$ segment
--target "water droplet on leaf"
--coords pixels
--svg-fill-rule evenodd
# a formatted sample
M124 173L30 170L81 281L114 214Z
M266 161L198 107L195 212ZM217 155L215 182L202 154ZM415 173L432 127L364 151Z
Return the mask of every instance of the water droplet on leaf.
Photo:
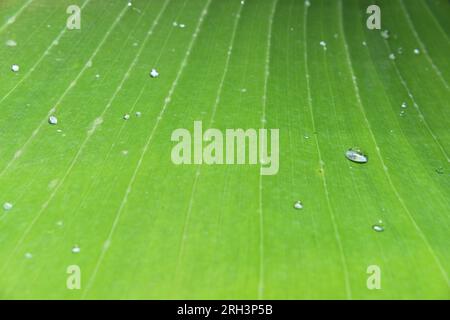
M390 35L390 34L389 30L384 30L381 32L381 36L385 39L389 39Z
M3 209L7 211L13 208L13 204L9 203L10 202L5 202L3 205Z
M377 225L373 225L372 228L374 231L378 232L382 232L384 231L384 227L380 225L376 224Z
M301 201L296 201L294 204L294 208L298 210L301 209L303 209L303 205Z
M54 116L50 116L48 120L49 124L54 125L56 125L58 122L57 118Z
M150 76L153 78L155 78L159 76L159 74L156 69L152 69L150 73Z
M17 44L17 42L13 40L7 40L6 42L6 46L13 47L15 47Z
M354 162L359 163L366 163L368 160L368 156L363 153L359 148L349 148L351 149L347 150L345 154L346 158Z
M72 253L79 253L81 250L79 246L77 245L76 245L72 248L71 252L72 250Z

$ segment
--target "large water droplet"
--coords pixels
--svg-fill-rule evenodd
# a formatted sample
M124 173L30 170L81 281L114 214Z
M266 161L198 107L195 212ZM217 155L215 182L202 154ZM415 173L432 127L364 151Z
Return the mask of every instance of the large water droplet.
M15 64L14 63L11 67L11 70L14 72L18 72L20 68L19 65Z
M298 202L297 200L294 204L294 208L298 210L301 209L303 209L303 205L301 201L298 200Z
M368 160L368 156L363 153L359 148L352 148L348 150L347 150L345 154L346 158L354 162L359 163L366 163Z

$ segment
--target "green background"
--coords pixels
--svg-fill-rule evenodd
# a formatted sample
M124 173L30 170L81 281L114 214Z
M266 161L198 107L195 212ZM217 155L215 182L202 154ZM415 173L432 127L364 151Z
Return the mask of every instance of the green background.
M123 0L2 0L0 8L0 203L11 202L14 208L0 211L0 299L109 299L373 299L450 298L448 274L450 270L450 182L449 178L450 116L450 6L447 0L366 0L311 0L309 8L300 0L194 0L133 0L130 8ZM280 128L280 170L276 176L260 176L258 165L174 165L170 159L172 131L178 128L192 129L194 120L202 120L205 128ZM382 29L391 31L389 39L366 27L368 5L380 5ZM67 8L71 3L81 7L81 30L66 30ZM361 165L345 160L345 150L358 145L369 155L369 163ZM366 285L368 265L381 267L381 290L369 290ZM81 267L81 290L66 289L68 265ZM50 113L59 117L56 127L46 123ZM385 231L376 233L371 227L381 219ZM155 67L161 75L153 80L147 73ZM302 211L292 208L296 200L304 202ZM10 70L12 63L21 66L17 74ZM10 39L17 41L15 48L4 45ZM130 121L123 120L124 113L131 113ZM408 106L400 116L402 102ZM82 251L71 253L76 244ZM326 41L326 51L319 43Z

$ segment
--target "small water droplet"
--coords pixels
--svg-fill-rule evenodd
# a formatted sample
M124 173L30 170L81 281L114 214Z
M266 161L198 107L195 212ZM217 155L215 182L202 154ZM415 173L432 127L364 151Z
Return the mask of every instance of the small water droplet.
M10 47L14 47L17 46L17 42L13 40L7 40L6 42L6 46Z
M7 211L12 209L13 208L13 204L9 203L10 202L5 202L3 205L3 209Z
M384 227L378 224L374 225L373 224L372 229L377 232L382 232L384 231Z
M159 74L157 70L153 68L150 73L150 76L153 78L155 78L159 76Z
M311 4L309 0L306 0L304 3L306 7L310 7Z
M30 253L28 252L27 253L26 252L24 256L26 257L24 258L30 259L34 256Z
M420 54L420 50L416 48L415 50L414 48L414 54L419 55Z
M381 32L381 36L385 39L389 39L390 35L390 34L389 30L384 30Z
M80 252L81 250L79 246L77 245L76 245L72 248L71 252L72 250L72 253L76 253L75 254Z
M14 63L11 67L11 70L14 72L18 72L20 68L19 65L15 64Z
M294 208L298 210L301 209L303 209L303 205L301 201L298 200L298 202L297 200L294 204Z
M124 116L123 114L123 119L125 120L129 120L130 119L130 115L129 114L125 114Z
M48 120L49 124L54 125L56 125L58 123L58 119L54 116L50 116Z
M62 225L64 224L62 220L59 221L55 224L60 227L64 226Z
M368 160L368 156L363 153L359 148L349 148L351 149L347 150L345 154L346 158L354 162L359 163L366 163Z
M181 28L185 28L185 24L179 24L180 29Z
M320 40L320 44L319 42L320 46L321 46L325 49L323 50L326 50L326 46L327 46L326 42L322 40L321 42Z
M139 111L138 111L135 113L136 117L141 117L142 113Z
M404 117L403 116L405 115L405 111L403 110L400 111L400 116Z
M396 59L396 57L394 53L392 53L389 55L389 59L394 60Z
M366 41L363 41L362 44L363 46L367 46L367 45Z
M403 102L401 105L402 108L407 108L407 106L406 102Z

